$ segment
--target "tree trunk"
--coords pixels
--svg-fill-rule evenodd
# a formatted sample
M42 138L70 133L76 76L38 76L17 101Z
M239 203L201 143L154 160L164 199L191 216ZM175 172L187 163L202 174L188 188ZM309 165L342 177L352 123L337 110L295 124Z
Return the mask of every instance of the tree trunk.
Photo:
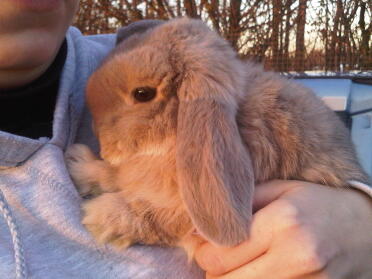
M362 1L359 20L359 25L361 32L362 38L360 48L360 64L361 70L370 70L372 66L372 52L369 43L370 45L372 26L372 22L367 28L365 22L366 7L366 3Z
M339 45L338 32L340 23L340 19L342 12L343 7L342 2L342 0L337 0L337 6L333 29L331 36L330 48L329 53L329 69L335 71L339 68L339 67L336 60L337 54L336 50L338 43Z
M187 16L193 18L198 18L197 9L196 5L195 0L183 0L186 13Z
M283 55L283 71L289 72L289 45L290 25L291 9L290 9L292 2L292 0L287 0L285 9L286 11L286 16L285 31Z
M219 0L211 0L209 4L209 1L207 0L202 0L201 2L204 6L205 7L208 14L208 16L212 23L214 30L215 30L220 33L221 33L220 24L219 2Z
M229 41L233 48L237 50L238 50L238 41L240 37L240 25L239 25L241 18L241 13L240 9L241 5L241 0L232 0L231 2L230 0L229 15L230 13L229 20L229 27L228 34Z
M271 41L272 55L272 69L275 70L279 70L279 27L281 19L281 0L273 0L272 5L273 3L273 9L272 30Z
M306 14L307 4L307 0L299 0L299 4L297 17L296 24L297 22L296 37L296 42L295 61L295 65L294 70L298 72L304 72L305 70L305 44L304 40L305 34Z

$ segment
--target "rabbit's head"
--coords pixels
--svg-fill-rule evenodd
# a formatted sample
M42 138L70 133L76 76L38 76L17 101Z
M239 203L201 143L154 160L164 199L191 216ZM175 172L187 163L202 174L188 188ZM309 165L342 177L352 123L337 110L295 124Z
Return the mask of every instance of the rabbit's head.
M145 24L145 27L139 25L121 30L117 47L92 76L88 84L87 99L93 117L95 130L101 145L101 157L117 165L127 156L158 146L158 153L173 149L176 165L178 190L190 217L199 233L211 242L223 245L235 245L247 238L252 212L252 200L254 180L249 154L242 142L236 122L237 107L245 86L244 68L229 44L212 31L201 21L188 19L177 19L166 22L156 21Z

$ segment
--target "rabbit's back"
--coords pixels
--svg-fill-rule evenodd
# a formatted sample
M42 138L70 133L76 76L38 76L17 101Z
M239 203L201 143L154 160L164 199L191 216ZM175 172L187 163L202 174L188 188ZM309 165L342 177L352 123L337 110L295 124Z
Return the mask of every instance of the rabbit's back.
M272 179L299 179L334 186L346 186L349 180L357 180L368 183L367 177L359 166L349 132L337 115L326 106L314 93L295 82L284 78L274 73L264 72L259 66L247 63L247 89L239 107L238 120L242 137L251 155L254 168L256 183Z

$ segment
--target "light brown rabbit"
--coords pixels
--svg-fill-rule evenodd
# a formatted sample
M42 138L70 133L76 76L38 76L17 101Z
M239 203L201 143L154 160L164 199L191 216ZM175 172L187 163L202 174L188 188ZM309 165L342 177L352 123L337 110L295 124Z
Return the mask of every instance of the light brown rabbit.
M137 243L183 246L192 259L194 249L202 237L216 244L229 246L236 245L248 237L252 213L252 200L255 184L272 179L298 179L338 187L348 187L348 180L368 181L357 161L348 132L336 115L307 89L276 74L264 72L259 66L239 60L229 44L206 26L202 21L189 19L177 19L166 22L156 21L135 24L120 30L118 45L89 80L87 88L87 101L93 117L95 132L99 140L102 160L95 157L88 147L74 144L68 151L66 158L70 173L82 196L93 193L95 197L83 203L84 216L83 223L99 242L110 242L122 247Z

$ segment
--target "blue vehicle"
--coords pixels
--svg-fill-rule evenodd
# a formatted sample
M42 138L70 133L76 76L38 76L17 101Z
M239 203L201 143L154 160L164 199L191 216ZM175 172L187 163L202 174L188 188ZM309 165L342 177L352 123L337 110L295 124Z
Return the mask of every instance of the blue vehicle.
M341 117L345 124L350 129L351 134L360 162L368 174L372 177L372 88L372 75L360 77L345 76L321 77L323 76L296 77L296 80L303 85L310 88L332 109Z

